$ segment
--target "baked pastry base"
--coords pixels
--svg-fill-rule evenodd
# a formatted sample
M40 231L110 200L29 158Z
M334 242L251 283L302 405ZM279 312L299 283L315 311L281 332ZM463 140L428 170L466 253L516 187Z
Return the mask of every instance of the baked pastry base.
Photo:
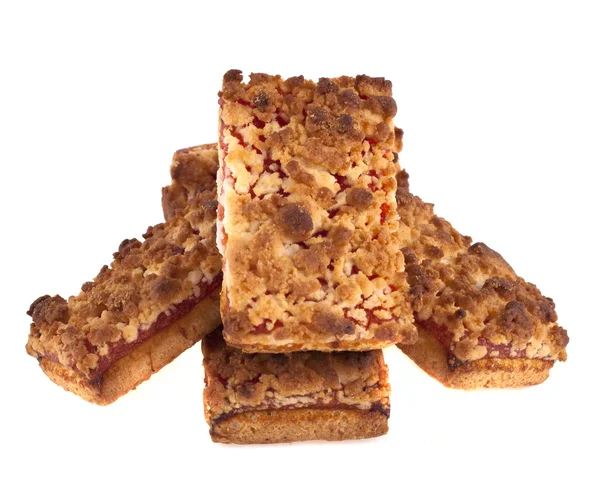
M418 341L412 345L397 345L400 349L428 374L449 388L465 390L474 390L480 388L496 388L521 387L540 384L548 378L550 369L554 366L554 361L538 359L518 358L488 358L452 365L454 357L435 337L422 327L417 325L418 331Z
M219 289L217 289L202 300L188 313L147 339L128 354L112 364L97 381L91 381L69 368L44 358L40 359L40 365L45 374L56 384L90 402L100 405L108 405L136 387L220 325L219 303L218 299Z
M219 443L248 444L258 444L281 443L315 440L337 441L341 440L370 438L384 435L388 430L388 417L381 412L355 409L300 408L301 409L250 411L238 413L216 420L212 423L210 432L212 440Z

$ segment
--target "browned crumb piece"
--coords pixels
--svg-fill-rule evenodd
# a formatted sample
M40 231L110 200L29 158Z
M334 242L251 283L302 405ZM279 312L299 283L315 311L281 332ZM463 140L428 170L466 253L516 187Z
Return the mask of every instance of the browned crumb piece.
M228 342L246 351L278 352L304 350L363 350L379 348L398 342L415 342L416 333L407 299L408 288L398 234L399 227L395 199L397 169L393 152L395 137L392 119L396 111L389 80L364 76L320 79L317 84L298 76L285 80L278 76L251 74L249 83L243 83L240 71L230 71L225 76L220 97L219 190L218 243L224 258L224 285L221 305L225 336Z
M184 211L190 199L198 192L203 190L214 191L216 184L216 176L218 165L217 143L181 149L175 152L170 169L172 184L162 189L162 204L165 220L169 220ZM216 195L214 201L216 202Z
M67 376L77 379L81 385L98 386L118 361L143 348L149 340L178 320L195 313L183 327L205 333L219 324L219 318L210 302L203 304L204 308L195 308L221 284L221 264L215 241L216 191L214 186L196 193L182 212L165 223L147 229L144 243L135 239L122 241L110 267L104 266L93 282L85 282L79 294L66 300L58 296L42 296L33 303L28 313L32 318L27 352L42 362L42 366L54 380L63 378L62 384L68 388ZM197 341L200 337L175 330L173 334ZM182 352L181 348L173 348L172 358ZM96 398L100 404L105 401L90 394L88 399ZM208 324L204 325L197 324L203 317ZM137 376L133 371L122 375Z
M395 134L394 153L396 153L397 154L401 152L403 148L403 140L404 132L401 128L395 127Z
M365 438L382 435L387 432L387 420L389 416L389 387L387 370L381 350L365 352L297 352L289 354L247 354L226 345L220 331L216 331L202 341L206 387L204 393L205 414L213 441L225 443L269 443L311 440L336 440Z

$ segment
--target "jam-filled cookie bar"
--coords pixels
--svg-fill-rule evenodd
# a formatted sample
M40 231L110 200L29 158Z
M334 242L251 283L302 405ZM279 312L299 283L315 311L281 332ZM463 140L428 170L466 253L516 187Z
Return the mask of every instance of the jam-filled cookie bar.
M27 352L38 359L42 369L55 383L93 403L108 404L138 385L218 326L220 322L218 297L222 278L220 257L216 248L215 226L216 212L216 187L213 180L212 187L194 194L184 209L166 222L149 228L142 243L135 239L122 241L110 267L104 266L94 280L83 284L81 293L66 300L58 296L45 295L34 301L28 313L32 317Z
M396 205L396 167L393 161L394 129L392 119L396 111L389 80L364 76L321 79L317 84L298 76L285 80L278 76L251 73L249 82L244 84L241 72L233 70L225 74L219 102L219 205L217 240L223 259L224 276L221 303L225 337L228 343L249 352L278 352L308 350L367 350L381 348L394 343L411 343L417 339L407 295L408 289L398 234L399 222Z
M339 440L368 438L386 434L390 409L388 375L381 351L353 352L297 352L289 354L249 354L227 346L219 329L202 340L206 386L204 393L205 416L210 428L211 436L214 442L244 444L289 442L311 440Z
M554 302L541 294L537 287L518 276L502 256L482 243L472 243L471 238L461 235L445 220L435 215L432 204L428 204L408 192L408 177L404 171L399 174L398 210L402 220L405 246L403 250L410 287L410 297L418 330L418 341L413 345L397 345L421 368L447 386L462 389L473 389L483 387L517 387L538 384L546 380L555 361L566 361L566 347L569 340L566 330L558 325Z

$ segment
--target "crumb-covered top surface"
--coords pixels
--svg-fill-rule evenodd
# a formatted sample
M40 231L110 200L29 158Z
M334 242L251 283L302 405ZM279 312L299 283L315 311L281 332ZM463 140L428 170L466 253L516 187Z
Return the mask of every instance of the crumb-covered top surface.
M399 225L395 199L396 183L393 159L395 103L391 96L391 83L384 79L364 76L321 79L316 83L297 76L289 79L254 73L245 84L240 71L230 71L225 75L220 95L219 190L218 243L224 257L224 299L222 307L226 340L247 350L285 351L308 349L362 349L377 348L399 341L413 342L416 338L410 308L406 300L407 286L398 232Z
M171 185L162 188L162 204L164 216L167 221L183 212L186 208L190 199L198 192L204 190L215 190L218 162L217 143L207 144L181 149L175 152L170 169Z
M227 346L219 329L202 340L206 387L204 391L206 417L209 423L225 415L247 411L312 407L323 408L355 408L365 410L377 410L389 416L389 389L387 368L380 350L364 352L296 352L289 354L249 354Z
M34 302L28 312L32 319L27 348L29 354L38 358L46 358L64 365L91 379L101 375L111 363L129 352L133 346L142 341L158 328L162 328L186 313L221 282L220 259L216 246L215 220L216 214L216 188L214 184L195 194L181 214L175 216L165 223L148 228L142 243L136 239L124 240L115 254L111 266L104 266L92 282L83 283L81 293L66 300L61 297L45 295Z
M459 361L477 360L484 357L499 358L537 358L553 360L566 360L565 348L569 340L566 330L558 325L554 302L541 294L537 287L518 276L502 256L482 243L473 244L471 238L458 233L449 222L435 215L432 205L409 193L406 172L400 172L398 182L401 187L397 191L398 210L401 217L405 248L403 249L410 288L409 293L417 324L428 330L451 351Z

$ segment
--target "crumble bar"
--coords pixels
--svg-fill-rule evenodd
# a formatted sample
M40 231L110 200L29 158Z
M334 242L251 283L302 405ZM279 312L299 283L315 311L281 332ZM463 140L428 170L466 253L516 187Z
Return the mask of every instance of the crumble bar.
M429 374L447 386L462 389L473 389L483 387L514 387L538 384L546 379L554 362L566 360L566 347L569 340L566 330L558 325L554 302L541 294L537 287L518 276L502 256L482 243L473 244L471 238L458 233L449 222L435 215L433 206L408 192L408 175L403 170L398 177L397 203L402 225L405 246L403 250L410 287L409 293L418 331L418 341L413 345L398 345L404 352Z
M249 352L275 352L306 350L365 350L381 348L394 343L416 342L416 332L407 298L408 288L398 234L399 224L395 198L397 169L393 161L395 103L391 96L391 82L382 78L358 77L322 78L316 84L301 77L283 78L261 74L251 74L249 83L243 83L241 71L231 70L225 74L219 102L219 207L217 235L218 246L223 256L224 279L221 300L224 335L228 343Z
M336 440L368 438L386 434L390 410L388 374L381 350L361 352L296 352L289 354L249 354L227 346L219 329L202 340L206 386L204 392L205 417L210 427L211 438L216 442L245 444L289 442L311 440Z
M218 295L222 277L220 256L216 248L216 194L215 165L212 179L196 189L186 206L165 223L148 228L143 242L133 239L122 241L110 267L104 266L93 282L85 282L79 294L66 300L59 296L43 296L34 301L28 312L32 320L26 351L38 359L43 370L53 381L89 401L100 404L110 403L149 377L220 324Z

